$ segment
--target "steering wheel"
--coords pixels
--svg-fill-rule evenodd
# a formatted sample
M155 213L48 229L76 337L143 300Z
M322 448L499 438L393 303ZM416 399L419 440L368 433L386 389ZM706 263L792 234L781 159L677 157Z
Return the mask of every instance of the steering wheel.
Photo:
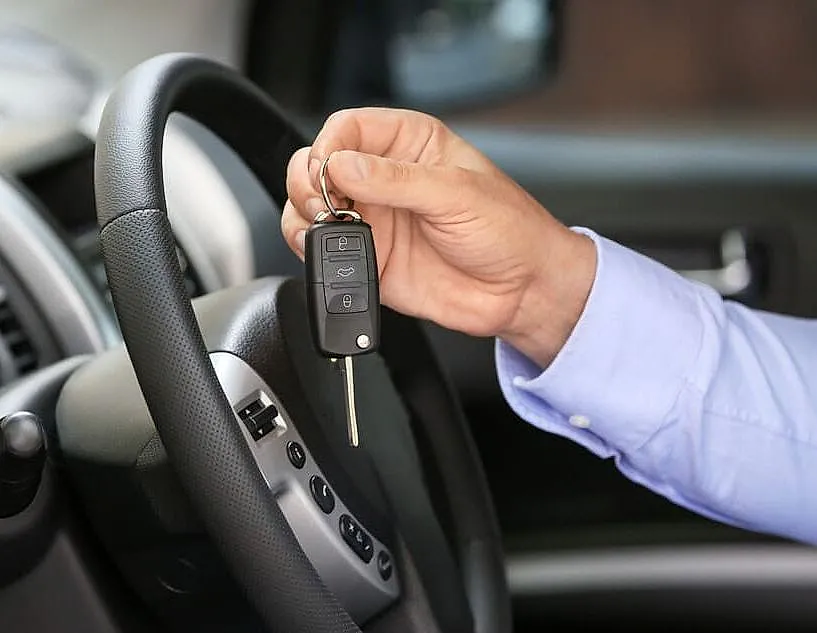
M346 446L339 372L313 348L307 327L305 291L301 280L268 278L208 296L194 307L188 298L167 213L162 171L163 134L170 113L181 112L210 128L238 153L281 209L286 199L285 176L288 159L306 140L264 92L232 70L202 57L172 54L147 60L125 76L106 104L99 129L95 162L95 184L101 245L116 314L139 387L179 480L228 566L270 631L314 633L368 630L502 633L512 628L500 537L486 481L467 423L417 321L383 308L381 352L361 358L356 373L362 444L357 450Z

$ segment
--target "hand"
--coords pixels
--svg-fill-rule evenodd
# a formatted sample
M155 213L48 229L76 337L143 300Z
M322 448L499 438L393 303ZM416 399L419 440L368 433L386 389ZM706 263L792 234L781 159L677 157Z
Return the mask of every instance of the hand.
M545 367L564 344L580 315L595 275L595 248L592 241L560 224L536 201L479 152L433 117L412 111L372 108L341 111L328 119L312 145L293 154L286 177L289 197L282 217L282 229L289 246L303 259L304 233L318 212L325 209L317 179L322 160L331 155L326 172L330 188L336 195L353 199L357 210L372 227L380 275L382 302L393 309L475 336L499 336Z

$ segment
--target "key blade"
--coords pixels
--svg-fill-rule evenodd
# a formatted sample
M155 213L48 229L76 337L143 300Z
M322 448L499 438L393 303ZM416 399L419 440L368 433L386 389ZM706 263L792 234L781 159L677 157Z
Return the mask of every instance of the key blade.
M359 447L359 434L357 418L355 398L354 377L353 356L345 356L342 371L344 378L344 388L347 428L350 445L354 447Z

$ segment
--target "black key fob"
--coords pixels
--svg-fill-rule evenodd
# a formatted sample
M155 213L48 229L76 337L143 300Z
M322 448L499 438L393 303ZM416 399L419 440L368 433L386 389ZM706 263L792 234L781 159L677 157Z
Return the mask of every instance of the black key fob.
M310 321L316 347L324 356L336 358L372 352L378 348L380 333L380 305L378 271L371 226L361 220L316 222L307 231L305 242L306 286Z

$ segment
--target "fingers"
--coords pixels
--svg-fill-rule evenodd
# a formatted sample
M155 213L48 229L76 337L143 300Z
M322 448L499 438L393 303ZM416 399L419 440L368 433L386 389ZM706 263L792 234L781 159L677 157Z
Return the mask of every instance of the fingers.
M313 186L317 189L320 164L332 153L343 150L351 150L408 163L421 163L427 165L456 165L467 169L489 173L495 171L495 167L489 159L453 132L437 118L417 111L387 108L357 108L338 111L330 116L317 136L309 153L308 172Z
M291 201L287 200L282 213L281 224L281 230L286 242L296 255L303 260L304 256L304 241L306 230L310 226L310 221L306 220L296 209Z
M317 136L311 150L309 167L314 183L321 162L330 154L339 150L353 150L399 160L417 162L425 150L444 154L452 135L438 119L419 112L407 110L380 108L357 108L338 111L330 116Z
M326 208L319 191L313 186L308 173L309 147L304 147L294 153L288 165L287 182L287 190L289 198L297 211L306 220L311 222L317 213Z
M452 133L433 117L415 111L373 108L340 111L328 119L313 146L298 150L292 157L288 167L287 184L288 194L295 211L307 222L311 222L317 213L325 209L318 182L318 173L325 156L330 156L327 168L328 186L335 194L353 199L358 203L407 208L418 213L439 217L451 212L464 209L480 193L481 174L495 177L497 171L486 158ZM484 198L490 197L491 187L482 192Z
M481 189L481 179L478 173L455 166L429 166L346 150L333 153L327 165L327 174L331 180L333 189L342 193L360 203L406 208L414 212L433 217L438 217L468 208L469 204L478 196Z

